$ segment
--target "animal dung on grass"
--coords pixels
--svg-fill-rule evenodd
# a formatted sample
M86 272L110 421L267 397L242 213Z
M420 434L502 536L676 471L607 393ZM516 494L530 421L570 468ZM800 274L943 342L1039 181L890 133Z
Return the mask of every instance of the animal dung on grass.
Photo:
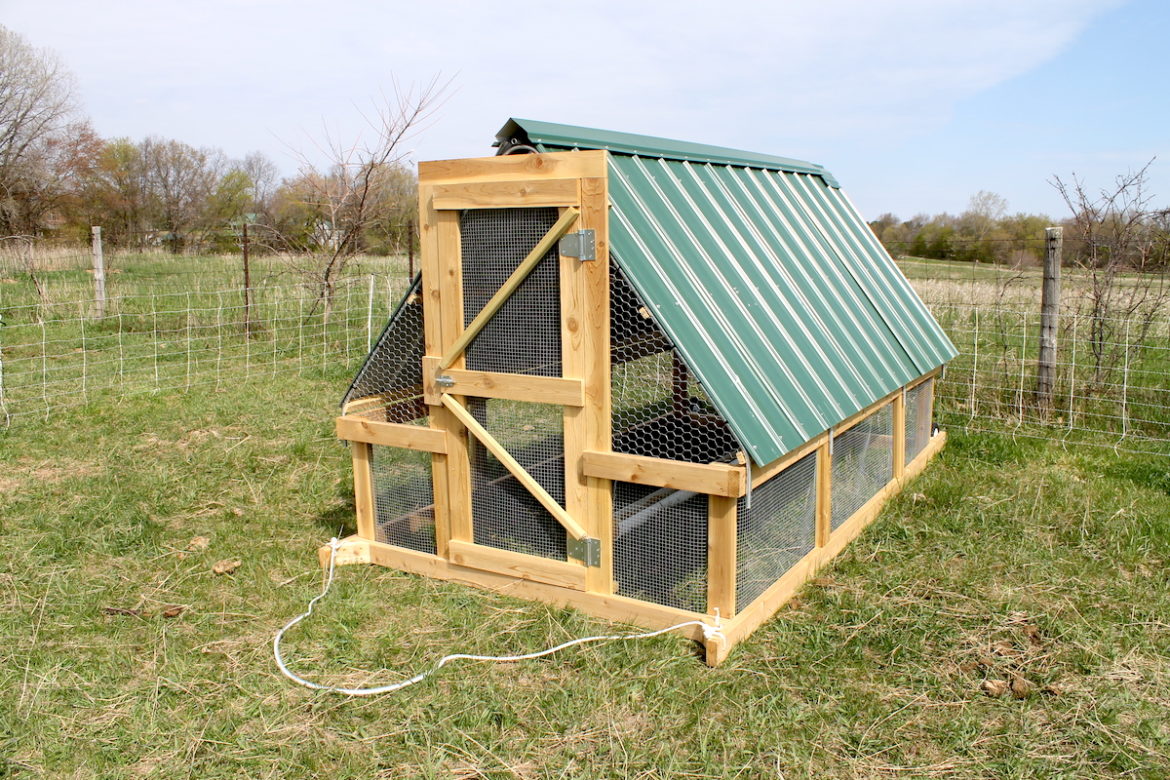
M242 561L235 559L224 559L215 563L212 568L212 572L217 575L225 575L232 574L242 565Z
M827 170L813 163L696 144L524 120L510 120L497 136L496 157L421 163L419 174L423 264L344 396L337 432L352 445L358 528L337 553L337 561L378 563L575 607L597 615L658 629L696 618L721 627L719 637L689 627L690 636L704 639L712 664L780 607L819 564L835 555L944 443L932 424L934 375L956 350Z

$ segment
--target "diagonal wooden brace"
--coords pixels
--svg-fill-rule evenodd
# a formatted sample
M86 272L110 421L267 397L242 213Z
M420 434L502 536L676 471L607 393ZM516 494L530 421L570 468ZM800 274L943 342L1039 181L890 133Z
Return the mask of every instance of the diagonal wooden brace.
M439 364L439 370L449 369L481 331L550 250L577 220L580 212L576 207L569 207L512 273L506 281L476 316L442 358Z
M565 529L567 533L575 539L579 540L587 538L587 531L563 509L560 505L507 451L473 416L463 405L447 394L442 394L441 403L454 414L459 420L542 505Z

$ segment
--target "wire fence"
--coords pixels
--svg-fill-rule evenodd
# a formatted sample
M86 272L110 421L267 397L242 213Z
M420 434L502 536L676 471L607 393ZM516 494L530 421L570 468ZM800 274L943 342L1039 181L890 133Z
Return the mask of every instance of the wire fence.
M406 258L368 258L355 261L326 304L319 284L296 276L287 258L259 257L254 266L251 304L246 307L238 256L175 258L158 254L116 255L108 265L106 316L96 316L87 252L54 250L37 253L0 253L0 418L7 422L35 419L87 403L145 393L184 392L255 380L271 380L286 372L313 372L341 383L351 377L409 284ZM1075 272L1066 273L1051 401L1042 404L1037 394L1041 274L1038 269L966 263L941 263L907 259L898 262L960 351L936 386L939 421L950 428L1004 432L1073 444L1108 446L1127 451L1170 455L1170 311L1147 313L1144 320L1102 317L1083 306L1086 284Z
M1104 446L1130 452L1170 455L1170 311L1160 299L1149 297L1157 305L1115 316L1092 305L1093 280L1086 270L1064 269L1056 355L1050 400L1038 394L1042 272L1038 269L973 263L941 263L909 258L898 263L959 350L959 356L948 365L936 391L939 420L948 427L983 432L993 431L1078 445ZM1164 285L1165 280L1131 276L1118 280L1124 286L1117 299L1129 300L1127 290L1143 292L1142 285Z
M368 350L406 286L403 277L369 274L339 279L329 300L323 299L320 285L305 283L270 283L251 288L251 304L246 306L243 287L115 296L108 299L104 317L96 317L93 299L0 305L0 414L6 422L42 417L94 401L146 393L183 392L261 379L270 380L285 372L314 372L340 376L348 375Z

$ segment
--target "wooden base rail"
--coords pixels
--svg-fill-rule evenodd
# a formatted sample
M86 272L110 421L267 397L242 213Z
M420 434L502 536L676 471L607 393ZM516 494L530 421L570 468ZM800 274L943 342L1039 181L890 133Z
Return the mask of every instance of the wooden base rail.
M482 588L508 596L539 601L557 606L569 606L603 619L659 630L692 619L714 624L706 615L611 594L607 595L587 592L461 565L439 557L353 536L343 540L336 554L335 565L358 564L374 564L444 580L458 582ZM678 631L682 635L698 641L703 641L703 630L697 626L689 626ZM328 544L318 549L319 562L327 567L331 549Z

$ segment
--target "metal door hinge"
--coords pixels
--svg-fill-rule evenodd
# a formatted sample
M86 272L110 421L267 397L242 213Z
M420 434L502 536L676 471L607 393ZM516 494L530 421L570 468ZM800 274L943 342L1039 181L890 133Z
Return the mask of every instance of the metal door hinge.
M600 539L588 537L581 539L575 539L571 537L567 537L566 549L569 556L582 562L588 567L600 567Z
M558 250L561 255L577 258L582 261L596 260L596 244L595 231L591 229L584 229L566 235L559 240Z
M435 378L435 383L439 388L450 389L455 385L455 380L451 377L447 375L441 375Z

